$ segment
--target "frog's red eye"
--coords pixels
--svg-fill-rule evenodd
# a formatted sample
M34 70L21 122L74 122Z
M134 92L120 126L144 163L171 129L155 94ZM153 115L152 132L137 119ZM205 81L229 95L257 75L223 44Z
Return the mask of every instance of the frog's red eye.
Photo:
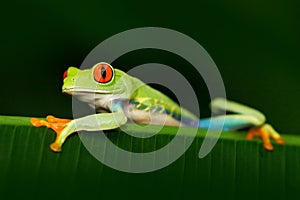
M65 70L63 74L63 80L67 77L68 73L68 70Z
M96 67L95 67L93 72L94 78L97 82L102 83L107 83L112 80L113 76L113 70L111 66L107 64L103 63L98 64Z

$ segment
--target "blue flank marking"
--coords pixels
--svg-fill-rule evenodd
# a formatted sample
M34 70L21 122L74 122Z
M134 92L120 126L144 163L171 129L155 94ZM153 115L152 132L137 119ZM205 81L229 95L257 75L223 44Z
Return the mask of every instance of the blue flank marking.
M150 107L150 112L156 111L157 110L157 106L155 105ZM142 103L142 105L143 105L143 104Z
M121 110L122 110L123 104L123 102L122 101L114 100L116 101L112 101L110 108L112 112L117 112Z
M164 109L160 106L158 106L156 110L158 112L159 112Z
M165 109L164 113L168 115L170 115L171 112L169 111L171 110ZM175 117L175 119L176 119L176 118Z

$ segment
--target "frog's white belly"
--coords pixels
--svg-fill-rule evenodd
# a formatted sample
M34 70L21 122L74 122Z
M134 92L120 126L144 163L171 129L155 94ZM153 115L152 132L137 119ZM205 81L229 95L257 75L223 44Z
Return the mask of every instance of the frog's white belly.
M71 94L74 96L80 101L88 103L89 106L97 112L105 112L103 111L109 112L109 110L110 104L112 100L121 98L122 96L123 95L115 94L107 94L91 93L78 92Z

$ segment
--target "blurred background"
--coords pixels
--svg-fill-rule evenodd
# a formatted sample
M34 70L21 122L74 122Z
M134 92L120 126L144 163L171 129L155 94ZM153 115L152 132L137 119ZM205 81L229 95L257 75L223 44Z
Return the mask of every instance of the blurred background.
M261 110L267 115L268 121L274 125L281 133L296 134L300 133L298 116L300 115L299 103L300 91L298 77L300 70L299 65L300 27L299 16L299 1L273 1L269 0L265 1L254 0L250 2L232 1L158 1L154 0L145 2L137 1L123 1L119 0L109 1L89 0L80 3L75 1L35 1L10 1L3 4L1 14L1 30L0 34L1 52L0 82L1 86L0 115L37 116L43 116L50 114L62 117L72 117L71 104L71 98L61 94L62 74L67 67L72 66L80 67L83 60L93 48L108 37L126 30L139 27L150 26L169 28L183 33L191 37L204 47L218 66L224 81L228 98L253 106ZM210 114L207 105L209 101L207 92L200 76L194 78L191 72L183 69L187 62L174 55L170 55L166 52L146 50L136 51L117 60L114 66L125 71L138 64L155 61L169 65L180 71L185 71L185 75L190 79L199 96L200 105L203 116Z

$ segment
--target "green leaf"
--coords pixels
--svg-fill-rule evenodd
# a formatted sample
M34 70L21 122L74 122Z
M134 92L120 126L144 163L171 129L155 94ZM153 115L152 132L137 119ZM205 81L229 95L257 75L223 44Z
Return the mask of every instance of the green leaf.
M55 137L54 133L49 129L32 127L29 122L30 118L24 117L0 116L0 195L7 198L74 199L86 198L92 196L99 199L110 198L124 199L128 198L135 199L156 199L169 198L176 199L195 196L199 197L208 195L211 199L221 197L251 199L261 197L293 198L300 188L300 136L284 135L287 143L285 146L275 145L275 150L271 152L264 151L261 140L245 141L245 132L223 132L221 137L211 153L203 159L198 158L199 149L206 134L206 130L198 130L198 134L193 143L183 156L167 167L153 172L138 174L132 174L118 171L102 164L89 153L81 142L77 134L72 135L66 142L61 153L54 153L49 148ZM159 134L147 139L134 138L118 129L105 132L111 141L120 147L129 151L148 152L162 147L172 140L177 129L176 127L164 127ZM151 132L151 126L141 130ZM129 124L128 127L134 129Z

